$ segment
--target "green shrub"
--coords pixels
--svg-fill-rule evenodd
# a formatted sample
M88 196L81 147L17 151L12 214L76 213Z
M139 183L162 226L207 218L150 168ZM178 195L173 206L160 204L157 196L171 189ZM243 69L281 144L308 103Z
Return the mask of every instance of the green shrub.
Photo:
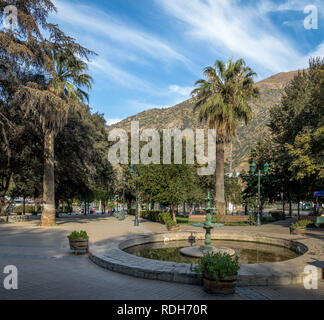
M166 220L167 222L170 218L173 221L169 212L165 212L155 211L153 210L149 211L143 210L142 212L141 210L140 216L144 219L149 220L153 222L157 222L162 224L166 224ZM128 214L131 215L135 215L136 213L136 209L128 209Z
M68 236L68 239L72 240L75 239L89 239L88 235L87 235L86 231L82 231L82 229L80 232L74 231Z
M215 223L222 223L224 220L224 215L222 215L222 214L218 212L216 213L212 216L212 222Z
M171 227L177 226L177 224L169 215L169 218L165 220L165 223L168 228Z
M196 272L200 278L206 277L212 279L214 279L217 283L221 279L231 276L236 276L240 267L238 262L238 258L236 255L233 259L229 254L214 253L216 254L208 254L198 260L198 265L191 269Z
M25 208L25 213L36 214L37 212L35 210L35 206L33 205L26 205ZM21 205L17 206L15 206L12 211L14 213L18 214L22 214L23 212L23 206Z
M314 222L312 222L308 220L300 220L290 226L294 229L300 228L304 228L313 223Z
M143 211L141 212L141 216L144 220L145 219L149 220L153 222L157 222L162 224L166 224L166 222L170 217L171 219L170 213L166 212L154 211Z
M254 225L252 226L256 225L256 218L255 214L250 214L249 217L249 225Z
M276 220L274 221L278 221L282 220L283 214L282 212L268 212L270 213L272 218Z
M71 205L68 205L64 206L64 208L63 213L67 213L68 214L73 212L73 207Z
M266 217L262 217L261 219L262 223L270 223L278 221L273 217L268 216Z

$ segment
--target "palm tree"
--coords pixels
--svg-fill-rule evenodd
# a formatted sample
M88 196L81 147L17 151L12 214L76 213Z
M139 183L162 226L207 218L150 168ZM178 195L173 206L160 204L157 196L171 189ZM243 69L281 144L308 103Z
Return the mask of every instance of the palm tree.
M224 168L224 154L225 144L230 142L236 134L239 121L244 120L246 124L252 117L252 111L248 103L251 99L259 97L259 92L255 85L253 78L256 74L246 65L243 59L235 61L231 58L226 65L224 62L217 60L213 67L206 67L203 73L206 79L199 80L194 84L199 87L192 91L192 96L195 102L194 111L199 110L199 119L201 122L206 121L210 129L216 129L217 136L216 143L216 170L215 193L215 204L221 213L225 214Z
M55 205L54 152L54 146L55 136L60 132L67 122L68 116L71 112L80 111L88 98L88 94L82 89L90 89L92 78L86 73L87 65L84 59L87 60L87 55L92 53L92 52L78 45L63 34L59 30L55 29L60 37L69 41L58 46L57 42L50 43L46 48L46 54L52 67L51 72L31 73L27 73L22 84L18 89L16 95L16 99L27 113L31 111L39 116L44 138L44 164L43 187L43 208L41 222L41 226L54 226L56 214Z
M47 89L54 103L49 103L48 106L43 105L40 113L44 136L44 165L43 188L43 201L44 205L42 215L41 226L51 226L55 225L55 218L56 214L55 205L54 165L54 140L56 135L66 124L69 113L83 106L88 99L88 94L82 88L90 89L92 78L86 73L87 65L84 61L78 58L75 53L70 50L66 50L58 52L52 51L49 55L53 62L55 70L55 75L47 82Z

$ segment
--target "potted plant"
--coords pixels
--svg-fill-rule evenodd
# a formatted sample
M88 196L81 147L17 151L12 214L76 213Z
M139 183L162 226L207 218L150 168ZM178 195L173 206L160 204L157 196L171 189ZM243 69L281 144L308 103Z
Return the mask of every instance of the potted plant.
M180 230L180 226L170 217L167 219L166 219L165 223L167 227L168 231L178 231Z
M84 231L76 232L78 231L74 231L68 236L70 247L74 252L75 254L82 253L89 253L89 246L88 242L89 238L86 232Z
M216 253L212 253L206 255L198 260L198 265L191 269L196 272L201 279L202 277L205 291L212 294L231 294L235 293L237 278L238 271L240 267L238 261L238 256L232 257L228 254Z
M307 226L311 224L312 222L308 220L300 220L290 226L290 232L291 234L295 234L306 235L306 230Z

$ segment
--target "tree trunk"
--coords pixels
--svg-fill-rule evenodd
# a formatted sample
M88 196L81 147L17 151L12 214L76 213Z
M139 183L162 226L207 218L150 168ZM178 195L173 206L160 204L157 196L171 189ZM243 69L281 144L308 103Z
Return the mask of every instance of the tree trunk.
M14 202L14 198L12 197L5 205L4 200L5 202L4 198L0 198L1 203L0 208L0 216L8 216L9 212L7 210L10 205Z
M56 198L55 199L55 214L56 218L59 218L60 200ZM62 211L64 214L64 201L62 207Z
M189 207L189 220L192 215L193 213L193 206L192 203Z
M2 184L0 185L1 189L0 194L0 216L6 216L7 210L7 209L9 205L8 203L6 204L4 203L5 199L5 197L9 188L10 183L12 175L12 173L10 173L5 176L2 176ZM14 199L13 200L14 202Z
M141 198L139 193L138 198L138 218L142 217L141 216Z
M127 207L127 211L129 214L132 207L132 203L131 200L127 199L126 201Z
M290 197L289 200L289 217L292 217L292 202Z
M44 166L43 189L43 203L44 203L41 220L41 227L48 227L55 226L55 218L56 213L55 206L55 199L54 164L54 132L51 130L45 130L44 139Z
M172 218L175 223L176 221L175 208L174 204L171 204L171 208Z
M37 215L38 209L38 203L36 197L35 196L33 197L34 203L34 207L35 213L33 214Z
M298 210L298 219L300 216L300 198L299 193L297 198L298 204L298 208L297 206Z
M216 171L215 192L215 204L220 214L225 215L225 202L224 181L224 143L220 142L217 142L216 151Z
M22 215L25 215L26 213L26 200L24 196L23 198L23 202L22 211Z

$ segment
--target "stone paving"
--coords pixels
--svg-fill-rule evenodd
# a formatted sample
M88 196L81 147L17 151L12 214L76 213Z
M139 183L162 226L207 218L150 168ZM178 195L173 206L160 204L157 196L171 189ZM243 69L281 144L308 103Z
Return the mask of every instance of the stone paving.
M39 227L39 221L35 221L7 224L0 224L0 299L61 299L65 300L74 299L92 299L125 300L138 299L143 300L160 299L181 300L185 299L192 300L236 299L241 300L297 299L324 300L324 283L320 282L317 290L305 290L302 285L298 285L263 287L238 287L235 295L229 297L208 295L198 286L137 278L103 269L93 263L86 256L75 256L70 252L66 236L73 230L86 230L92 242L113 238L139 234L149 234L159 232L165 232L165 226L147 221L141 221L140 227L136 228L133 224L134 217L129 217L124 221L119 221L112 217L98 216L100 217L76 217L59 219L57 227L44 229ZM287 226L289 222L283 222L259 227L224 227L221 232L239 232L248 230L281 234L289 233ZM15 265L18 269L18 290L5 290L3 286L4 277L3 270L6 265ZM324 242L324 229L310 232L307 236ZM182 230L189 231L194 227L182 225Z

